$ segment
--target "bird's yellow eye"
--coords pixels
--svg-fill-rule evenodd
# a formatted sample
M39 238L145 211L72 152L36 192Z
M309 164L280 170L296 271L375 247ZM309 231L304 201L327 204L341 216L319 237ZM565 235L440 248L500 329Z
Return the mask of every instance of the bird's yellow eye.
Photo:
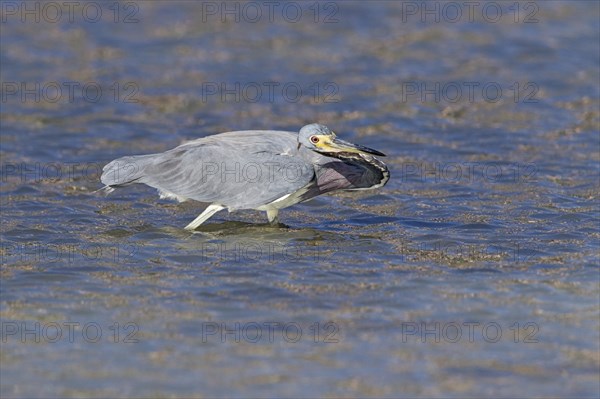
M319 142L319 138L316 136L312 136L311 135L310 140L313 144L315 144Z

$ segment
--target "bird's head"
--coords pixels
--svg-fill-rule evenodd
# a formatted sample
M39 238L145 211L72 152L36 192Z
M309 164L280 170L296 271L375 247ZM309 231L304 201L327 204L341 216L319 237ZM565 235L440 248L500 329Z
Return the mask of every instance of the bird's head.
M386 155L371 148L347 142L338 138L335 133L325 126L320 124L315 123L304 126L300 130L298 140L298 147L303 146L311 150L327 156L342 157L346 154L350 155L355 154L368 154L382 156Z

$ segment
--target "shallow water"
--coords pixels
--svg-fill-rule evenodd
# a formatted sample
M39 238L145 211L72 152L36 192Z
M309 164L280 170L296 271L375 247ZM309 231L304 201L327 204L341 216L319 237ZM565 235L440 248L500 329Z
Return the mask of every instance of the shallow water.
M520 2L488 2L458 17L447 3L430 2L427 14L420 2L349 2L287 3L271 15L265 3L230 3L232 15L219 3L160 2L94 3L57 20L50 5L28 2L34 14L23 14L21 3L2 3L2 142L1 392L2 397L191 396L334 397L513 397L518 396L599 397L599 195L600 177L599 7L596 2ZM162 201L147 187L132 187L104 196L98 192L100 167L119 156L165 151L186 140L229 130L266 128L292 130L315 120L328 125L344 139L384 151L393 178L378 191L323 196L280 212L281 227L268 226L264 212L219 213L194 234L181 229L203 209L199 204Z

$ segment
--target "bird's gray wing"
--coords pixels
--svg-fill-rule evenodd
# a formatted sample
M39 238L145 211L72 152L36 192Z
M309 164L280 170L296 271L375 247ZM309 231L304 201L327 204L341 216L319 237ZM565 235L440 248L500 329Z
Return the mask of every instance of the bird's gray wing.
M253 209L300 190L314 179L315 175L314 167L297 154L297 135L287 132L249 131L224 133L189 142L169 151L146 158L139 177L136 181L156 188L164 195L223 205L231 209Z

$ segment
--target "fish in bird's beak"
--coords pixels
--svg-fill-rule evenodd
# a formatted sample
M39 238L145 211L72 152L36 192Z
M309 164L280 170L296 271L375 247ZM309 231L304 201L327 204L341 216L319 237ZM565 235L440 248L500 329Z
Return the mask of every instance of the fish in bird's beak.
M324 136L322 140L317 145L319 152L328 153L344 153L367 154L375 155L380 156L385 156L385 154L373 149L360 145L347 142L336 137Z

